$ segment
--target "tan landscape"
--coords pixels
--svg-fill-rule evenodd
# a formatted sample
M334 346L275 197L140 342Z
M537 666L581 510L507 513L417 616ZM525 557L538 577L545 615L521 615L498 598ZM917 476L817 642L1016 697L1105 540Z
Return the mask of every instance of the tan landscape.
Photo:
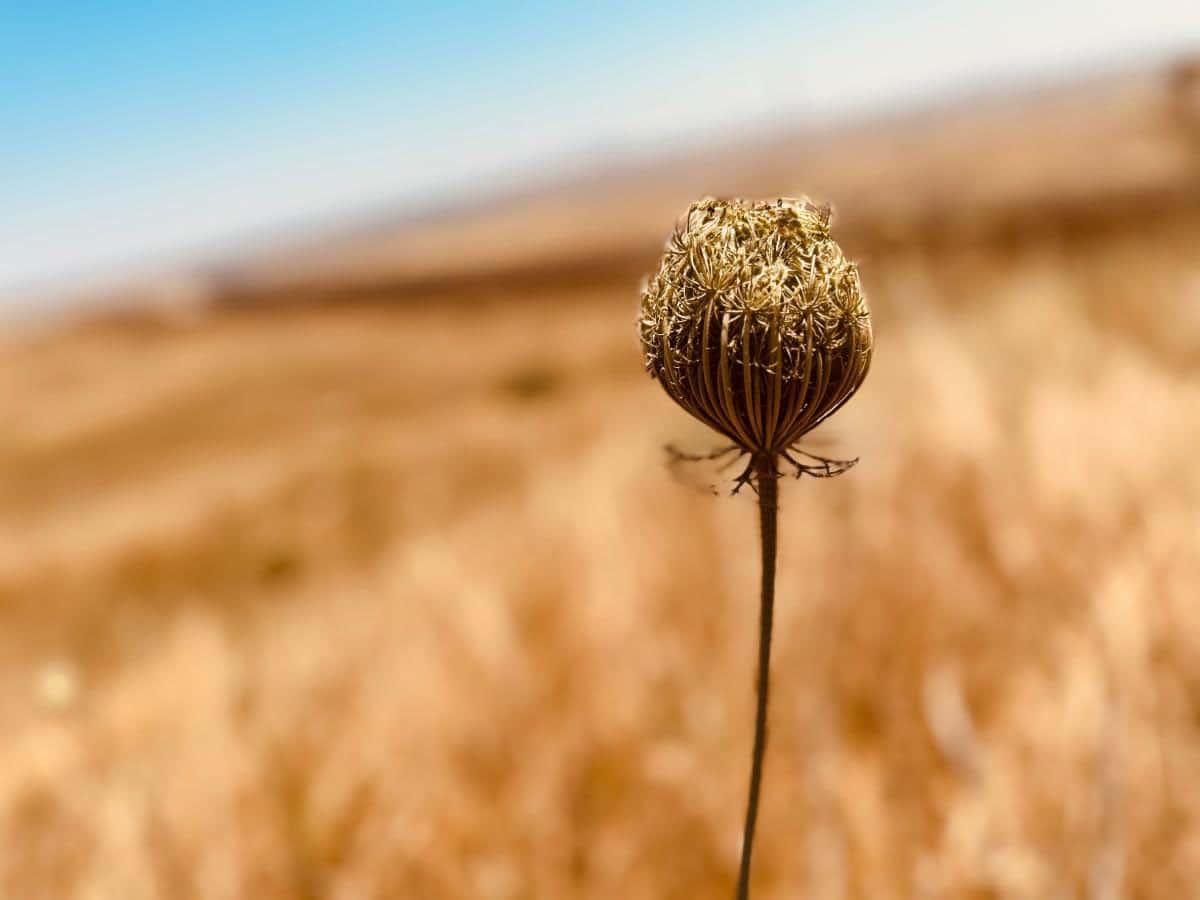
M753 496L713 496L711 468L668 465L663 444L715 445L643 372L634 324L640 284L675 219L699 194L806 195L834 204L834 234L860 266L874 315L877 355L864 389L810 446L862 460L845 478L783 483L771 742L755 863L756 898L1189 898L1200 881L1200 152L1200 73L1194 64L1017 96L986 97L885 122L760 137L732 134L718 148L616 168L551 189L512 193L434 221L363 230L135 288L101 314L78 314L0 338L0 899L407 898L692 900L729 897L735 875L752 725L758 563Z

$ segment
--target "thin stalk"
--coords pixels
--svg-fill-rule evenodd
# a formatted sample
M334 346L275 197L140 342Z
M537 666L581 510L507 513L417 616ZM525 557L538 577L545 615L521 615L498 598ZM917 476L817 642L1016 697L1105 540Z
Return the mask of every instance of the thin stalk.
M772 455L762 454L755 459L760 517L760 531L762 555L762 570L760 604L760 622L755 733L751 774L743 840L737 900L748 900L752 849L759 802L767 735L767 721L771 644L773 620L777 538L778 488L775 460Z

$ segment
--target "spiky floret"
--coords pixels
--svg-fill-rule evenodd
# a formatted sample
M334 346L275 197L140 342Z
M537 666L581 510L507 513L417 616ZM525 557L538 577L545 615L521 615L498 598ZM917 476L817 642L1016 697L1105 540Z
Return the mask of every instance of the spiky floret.
M647 369L679 405L753 455L780 455L850 399L866 376L873 350L870 317L855 264L847 261L829 231L829 210L802 200L785 199L754 203L707 198L693 204L670 238L663 256L642 297L640 331Z

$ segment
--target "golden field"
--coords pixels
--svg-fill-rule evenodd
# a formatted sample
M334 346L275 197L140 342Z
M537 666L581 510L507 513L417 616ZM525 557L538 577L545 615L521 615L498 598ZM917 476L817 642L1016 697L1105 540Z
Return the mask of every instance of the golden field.
M877 357L864 389L811 446L863 461L843 479L784 483L770 743L755 865L755 898L1187 898L1200 882L1200 143L1194 90L1181 77L1143 79L822 138L676 161L671 179L636 170L497 204L466 216L280 256L187 284L200 301L76 318L0 339L0 899L250 898L697 899L732 895L749 760L757 615L757 519L752 496L713 497L711 469L667 466L664 443L712 444L642 371L634 326L638 283L675 216L697 192L811 193L836 205L834 233L859 261L875 318Z

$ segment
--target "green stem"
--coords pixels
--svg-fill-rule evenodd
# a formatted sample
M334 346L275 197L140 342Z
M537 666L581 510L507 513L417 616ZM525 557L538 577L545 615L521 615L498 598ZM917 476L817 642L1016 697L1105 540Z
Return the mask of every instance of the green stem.
M767 720L771 643L773 619L777 536L778 492L777 473L773 456L763 455L755 459L760 516L760 529L762 556L761 602L757 686L757 703L752 767L743 840L737 900L748 900L752 849L757 816L767 735Z

